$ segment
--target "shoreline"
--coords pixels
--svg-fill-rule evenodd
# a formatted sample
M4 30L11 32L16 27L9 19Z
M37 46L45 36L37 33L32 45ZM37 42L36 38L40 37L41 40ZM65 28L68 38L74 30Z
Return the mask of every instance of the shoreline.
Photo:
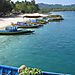
M53 20L62 20L62 16L61 15L55 15L55 14L52 15L52 14L50 15L49 14L39 14L39 13L33 13L33 14L30 13L30 14L21 14L13 17L11 16L11 17L3 17L3 18L0 18L0 29L4 29L6 26L12 26L12 22L13 24L16 24L17 22L25 22L32 19L37 19L40 18L40 17L43 18L43 17L52 18ZM39 16L41 16L39 17Z
M31 18L23 18L23 16L28 15L33 16L37 15L36 16L40 15L41 16L48 16L44 14L34 13L32 14L26 14L18 15L18 17L8 17L2 18L1 16L0 21L0 29L2 29L7 26L11 26L11 23L17 23L19 20L19 22L23 22L29 20ZM33 17L33 19L34 19L34 18Z

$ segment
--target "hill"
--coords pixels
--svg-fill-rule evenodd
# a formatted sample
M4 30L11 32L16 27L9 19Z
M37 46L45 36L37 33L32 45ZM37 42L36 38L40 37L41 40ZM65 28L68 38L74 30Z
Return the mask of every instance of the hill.
M49 4L39 3L38 6L39 4L40 12L44 12L47 13L45 12L56 11L75 11L75 4L70 5L66 5L56 4Z
M40 9L47 8L64 8L62 7L67 8L75 8L75 4L70 5L66 5L56 4L50 4L38 3L38 4L40 8Z

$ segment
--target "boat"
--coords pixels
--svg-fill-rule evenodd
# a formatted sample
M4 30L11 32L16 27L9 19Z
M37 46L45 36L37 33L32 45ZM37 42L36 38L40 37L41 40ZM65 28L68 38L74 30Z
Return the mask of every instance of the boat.
M35 15L36 16L32 15L28 16L30 15L25 15L27 16L23 16L24 19L24 17L29 18L38 18L43 16L37 15L39 16Z
M24 26L16 26L19 28L38 28L44 25L36 24L37 25L33 24L30 24L32 25Z
M62 18L56 17L58 18L49 18L48 22L49 21L56 21L65 20Z
M29 24L22 22L16 22L18 23L14 26L17 26L19 28L38 28L44 25L41 24L39 24L29 23Z
M0 35L12 35L21 34L30 33L35 32L33 30L21 29L16 28L18 27L13 26L9 26L4 29L6 30L0 30Z
M0 75L19 75L18 72L18 68L16 67L4 66L6 65L0 65ZM42 70L41 75L72 75L70 74L65 74L59 73L49 72L43 71Z
M64 20L64 18L60 15L52 15L48 16L49 21L48 19L49 23L51 21L55 21Z

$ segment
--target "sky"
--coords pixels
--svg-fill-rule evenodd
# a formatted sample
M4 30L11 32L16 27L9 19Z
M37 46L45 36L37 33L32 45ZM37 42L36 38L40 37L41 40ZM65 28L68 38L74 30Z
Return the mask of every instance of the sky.
M75 4L75 0L35 0L37 4L38 3L42 3L51 4L59 4L66 5ZM24 1L26 0L11 0L15 2L18 1ZM28 0L26 1L31 1L32 0Z

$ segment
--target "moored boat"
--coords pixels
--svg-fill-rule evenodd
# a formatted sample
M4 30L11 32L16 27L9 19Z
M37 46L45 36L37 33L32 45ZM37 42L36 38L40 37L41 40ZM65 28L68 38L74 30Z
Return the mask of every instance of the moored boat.
M55 21L53 22L63 20L65 19L60 15L50 15L47 17L49 22L52 22Z
M18 28L38 28L42 26L43 25L38 24L36 25L32 24L34 25L22 26L18 26Z
M17 27L13 26L9 27L11 26L7 27L6 26L5 30L0 30L0 35L12 35L21 34L30 33L35 32L33 30L21 29L17 29Z
M14 26L17 26L19 28L38 28L44 25L40 24L30 23L29 24L22 22L16 22L18 23Z

